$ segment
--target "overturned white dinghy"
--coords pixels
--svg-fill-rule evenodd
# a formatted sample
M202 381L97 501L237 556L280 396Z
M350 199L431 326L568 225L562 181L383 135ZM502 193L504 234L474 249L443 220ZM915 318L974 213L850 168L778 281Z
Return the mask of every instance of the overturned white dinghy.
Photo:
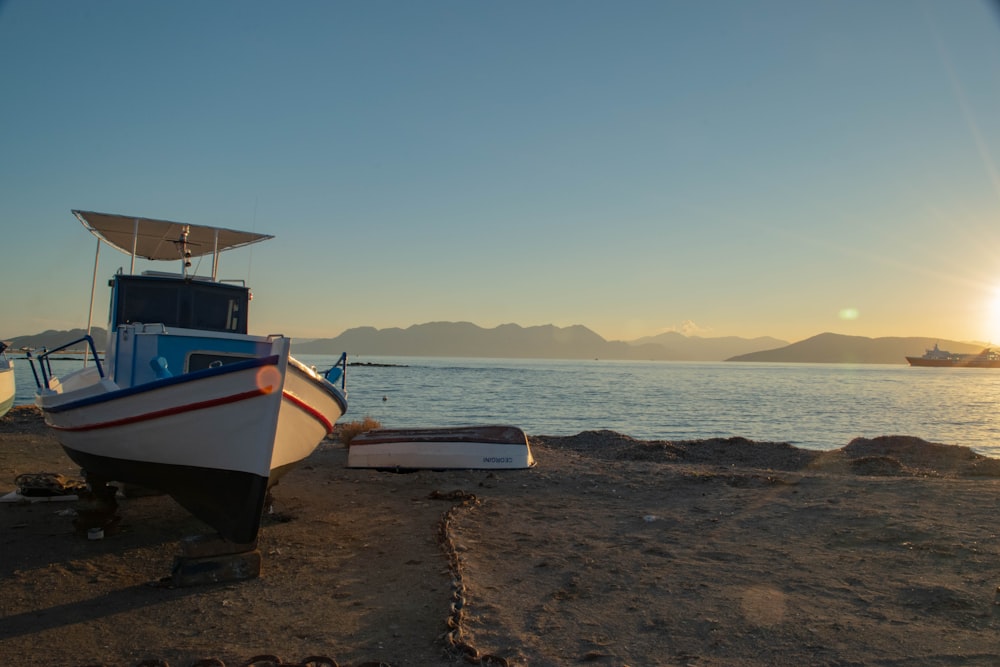
M526 434L518 427L503 425L484 425L463 427L412 429L379 429L360 434L350 441L347 466L351 468L369 468L399 470L429 469L433 470L456 469L529 469L534 463Z

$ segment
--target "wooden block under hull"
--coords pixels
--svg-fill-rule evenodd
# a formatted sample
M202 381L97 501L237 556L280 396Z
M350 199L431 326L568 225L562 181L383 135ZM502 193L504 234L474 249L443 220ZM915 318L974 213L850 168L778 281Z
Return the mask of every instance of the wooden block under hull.
M181 540L181 558L197 558L221 557L231 555L237 555L255 550L257 546L257 541L246 543L237 543L225 540L216 535L192 535Z

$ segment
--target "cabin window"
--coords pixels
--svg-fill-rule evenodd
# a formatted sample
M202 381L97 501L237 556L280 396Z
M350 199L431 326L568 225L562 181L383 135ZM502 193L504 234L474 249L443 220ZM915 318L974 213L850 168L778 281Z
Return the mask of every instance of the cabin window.
M192 293L191 318L191 328L232 332L238 332L241 320L242 307L235 295L212 289L195 289Z
M139 276L118 276L112 326L137 322L212 331L247 333L247 318L248 290L241 286L167 278Z
M121 290L119 294L119 311L121 323L161 323L171 326L177 326L181 318L178 309L180 305L176 288L168 284L134 284L127 284L126 289Z

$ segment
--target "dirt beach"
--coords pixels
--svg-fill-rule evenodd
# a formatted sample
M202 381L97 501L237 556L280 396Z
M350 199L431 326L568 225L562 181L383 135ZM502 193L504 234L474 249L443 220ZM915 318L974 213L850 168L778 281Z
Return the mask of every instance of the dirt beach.
M166 496L123 499L120 532L95 541L73 534L73 502L0 503L0 664L130 667L141 665L448 665L1000 665L1000 463L963 449L899 436L856 441L830 453L738 439L651 443L600 430L569 437L532 436L537 466L532 470L393 473L345 469L345 447L330 439L274 490L274 507L260 535L263 574L249 581L179 588L164 584L183 538L207 530ZM17 408L0 421L0 494L13 490L19 473L55 472L77 479L80 474L47 432L34 408Z

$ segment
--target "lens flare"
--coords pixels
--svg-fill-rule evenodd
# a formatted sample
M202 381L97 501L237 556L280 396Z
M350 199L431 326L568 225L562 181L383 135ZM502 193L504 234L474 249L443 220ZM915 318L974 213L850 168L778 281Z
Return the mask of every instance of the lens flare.
M281 387L281 374L275 366L265 366L258 370L256 378L257 385L261 392L265 394L269 394Z
M856 308L844 308L839 311L839 318L842 320L852 321L858 319L860 314Z

